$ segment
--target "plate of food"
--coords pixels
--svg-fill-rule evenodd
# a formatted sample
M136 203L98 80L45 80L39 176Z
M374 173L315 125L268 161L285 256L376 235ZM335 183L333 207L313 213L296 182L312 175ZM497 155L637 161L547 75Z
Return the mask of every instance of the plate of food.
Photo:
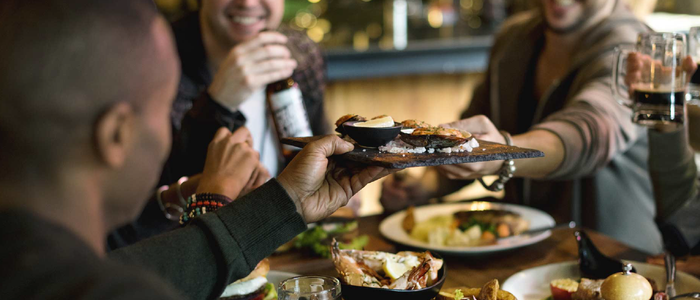
M423 166L432 166L486 161L540 157L544 156L543 152L536 150L477 140L471 133L453 128L434 126L421 121L413 120L405 120L397 123L391 116L383 115L368 119L358 115L351 114L341 117L336 123L336 130L345 139L357 145L354 150L340 156L350 161L390 168L403 168ZM291 146L303 147L321 136L310 137L285 138L280 141Z
M289 278L300 276L297 274L279 271L270 270L270 266L269 259L263 259L249 275L228 285L222 294L219 299L224 300L252 299L271 300L277 300L277 290L279 283Z
M429 251L423 252L404 251L395 254L386 252L340 249L339 244L334 241L331 248L332 260L338 273L344 300L387 299L422 300L433 299L439 292L446 278L446 269L443 259Z
M420 249L425 249L445 254L456 255L479 255L509 250L533 244L543 240L551 235L551 231L545 231L531 235L527 234L519 235L523 231L554 226L554 219L543 211L519 205L475 201L460 203L427 205L398 212L386 218L380 225L380 231L383 236L397 243Z
M503 284L503 288L509 290L520 300L545 300L552 299L557 300L562 299L585 300L601 300L601 287L604 281L582 278L577 261L569 261L560 263L550 264L521 271L508 278ZM662 291L666 283L666 273L663 267L640 262L627 262L633 265L637 273L647 279L654 292ZM700 280L687 273L678 271L676 276L675 287L678 294L700 291Z

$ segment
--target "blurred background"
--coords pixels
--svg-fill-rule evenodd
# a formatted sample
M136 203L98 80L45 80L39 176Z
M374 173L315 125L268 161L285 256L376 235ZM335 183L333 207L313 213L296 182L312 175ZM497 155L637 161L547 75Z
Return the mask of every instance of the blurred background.
M456 120L461 112L469 103L474 87L481 81L494 34L508 16L534 7L538 0L286 0L283 26L304 32L322 47L327 65L328 84L325 96L327 115L331 123L344 114L353 113L369 117L388 113L397 120L418 119L435 125ZM626 2L636 15L657 31L686 31L692 26L700 26L700 0L620 0ZM197 0L155 0L161 10L172 22L197 8ZM363 202L361 215L381 213L379 202L380 183L373 183L361 192ZM445 200L452 201L499 195L487 192L477 184L469 186ZM423 169L410 169L412 175L419 176Z

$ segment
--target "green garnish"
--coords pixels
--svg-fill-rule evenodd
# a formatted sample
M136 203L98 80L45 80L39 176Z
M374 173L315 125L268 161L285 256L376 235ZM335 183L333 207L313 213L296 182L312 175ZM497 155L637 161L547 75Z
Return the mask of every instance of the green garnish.
M331 234L342 233L349 232L358 228L358 223L357 221L353 221L345 224L334 229L335 230L330 231Z
M369 237L367 235L363 235L355 238L349 243L345 243L339 242L339 248L342 249L348 249L361 250L367 245L369 241Z
M478 221L477 221L474 217L470 218L468 222L459 224L459 229L463 232L467 230L475 225L479 226L482 232L488 231L492 233L496 236L497 236L496 228L496 224L485 223L483 222Z
M278 296L275 287L272 283L267 283L265 286L265 298L264 296L263 300L277 300L278 298Z
M317 226L298 235L294 243L294 247L298 249L309 249L312 253L325 258L330 258L330 248L327 244L330 235L348 232L355 230L358 226L358 222L354 221L337 227L329 232L324 231L321 226ZM369 240L368 236L362 235L353 239L348 243L339 242L339 248L344 249L349 249L362 250L367 244Z
M457 300L462 300L460 299L464 298L464 295L461 290L462 289L458 289L454 291L455 295L454 299Z
M328 234L319 226L315 226L317 227L312 228L298 235L296 240L294 244L296 248L310 247L327 238Z

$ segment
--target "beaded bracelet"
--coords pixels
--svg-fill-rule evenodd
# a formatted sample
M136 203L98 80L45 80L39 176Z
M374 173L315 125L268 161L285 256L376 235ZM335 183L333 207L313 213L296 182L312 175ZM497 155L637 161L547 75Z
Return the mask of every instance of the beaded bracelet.
M208 193L201 193L199 194L195 194L187 198L187 212L183 214L180 218L180 224L183 225L192 219L198 216L214 211L223 206L233 201L224 195Z
M484 182L482 178L478 178L478 180L486 190L497 192L503 190L505 186L505 183L511 179L516 169L513 159L508 159L504 161L502 166L497 173L498 177L494 182L488 185ZM504 138L508 146L513 146L511 135L505 131L500 131Z

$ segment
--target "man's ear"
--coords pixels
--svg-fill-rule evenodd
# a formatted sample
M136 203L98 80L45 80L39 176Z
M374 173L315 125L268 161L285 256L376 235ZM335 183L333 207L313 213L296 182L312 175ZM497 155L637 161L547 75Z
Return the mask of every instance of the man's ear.
M131 105L125 102L119 102L111 107L97 122L95 133L96 150L99 158L106 164L113 168L119 168L123 166L134 142L136 117Z

